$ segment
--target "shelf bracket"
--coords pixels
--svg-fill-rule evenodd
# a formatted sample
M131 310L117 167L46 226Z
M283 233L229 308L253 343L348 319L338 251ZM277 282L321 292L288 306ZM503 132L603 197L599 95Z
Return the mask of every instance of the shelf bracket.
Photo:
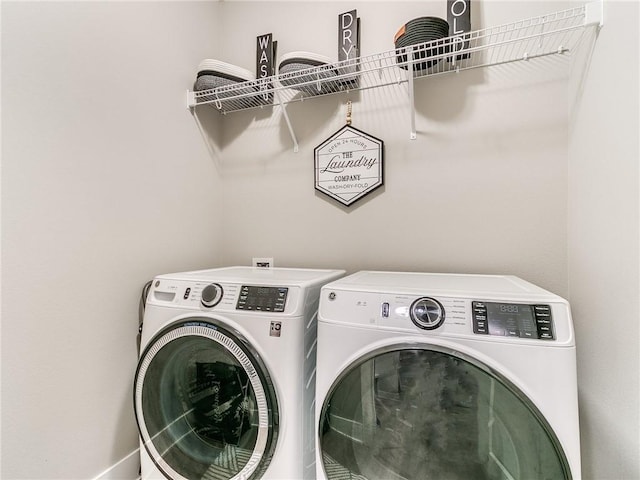
M604 0L598 0L585 4L585 16L584 23L585 25L596 24L600 29L604 24Z
M299 147L296 136L294 131L285 106L281 99L278 91L274 91L275 98L277 102L280 106L290 134L294 147L294 151L296 154L299 150Z
M196 103L195 98L195 92L193 91L187 90L186 100L186 104L187 108L191 110L195 107Z
M415 112L414 89L414 62L413 47L406 50L408 62L407 64L408 84L409 105L410 113L410 139L414 141L417 137L415 122Z

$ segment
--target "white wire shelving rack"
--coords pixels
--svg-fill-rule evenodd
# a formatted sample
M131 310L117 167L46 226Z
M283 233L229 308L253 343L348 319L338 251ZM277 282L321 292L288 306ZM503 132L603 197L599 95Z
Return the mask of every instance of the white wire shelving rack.
M191 109L204 105L212 106L223 114L255 108L281 107L296 151L299 147L285 107L288 103L340 93L398 85L407 85L410 106L411 139L415 139L414 81L422 78L459 72L466 70L531 60L552 55L564 55L576 50L587 28L599 28L603 26L603 0L599 0L573 8L425 43L343 61L207 90L187 91L187 106Z

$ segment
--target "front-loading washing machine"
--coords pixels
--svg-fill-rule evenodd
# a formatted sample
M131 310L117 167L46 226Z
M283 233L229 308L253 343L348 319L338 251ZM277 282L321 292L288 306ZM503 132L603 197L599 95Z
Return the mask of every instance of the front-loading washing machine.
M314 477L314 436L313 415L317 308L320 286L343 275L344 271L302 269L231 267L162 275L154 279L148 293L142 328L141 351L134 383L134 407L140 435L141 478L226 480L233 479L297 479Z
M316 390L316 467L318 479L451 480L544 480L579 479L581 475L574 331L568 302L556 295L514 276L467 275L363 271L332 282L322 288L318 319L318 364Z

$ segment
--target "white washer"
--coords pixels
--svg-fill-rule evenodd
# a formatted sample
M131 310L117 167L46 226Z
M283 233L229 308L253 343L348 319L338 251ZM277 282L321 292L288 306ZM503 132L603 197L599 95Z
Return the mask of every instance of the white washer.
M564 299L514 276L463 275L365 271L335 281L322 288L318 319L318 365L316 389L316 470L318 479L451 480L580 479L580 461L575 342L569 305Z
M320 286L345 274L338 270L287 269L258 269L250 267L225 268L161 275L154 279L147 298L141 337L141 352L134 385L134 406L141 439L141 478L198 479L297 479L314 477L314 436L313 413L317 308Z

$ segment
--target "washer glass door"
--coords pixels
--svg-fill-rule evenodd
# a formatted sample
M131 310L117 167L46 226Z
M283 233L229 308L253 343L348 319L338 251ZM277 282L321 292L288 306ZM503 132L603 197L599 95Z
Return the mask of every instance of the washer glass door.
M517 387L488 367L459 352L434 346L419 348L413 345L404 347L397 346L373 353L348 369L334 383L324 403L319 423L319 441L325 473L328 479L409 480L437 479L458 480L571 479L566 457L553 431L537 409Z
M225 480L235 478L259 478L270 462L277 439L278 411L276 397L270 377L259 357L242 337L209 319L196 318L176 323L159 333L151 340L141 356L136 374L134 396L135 412L142 441L151 458L164 475L172 479L200 479Z

